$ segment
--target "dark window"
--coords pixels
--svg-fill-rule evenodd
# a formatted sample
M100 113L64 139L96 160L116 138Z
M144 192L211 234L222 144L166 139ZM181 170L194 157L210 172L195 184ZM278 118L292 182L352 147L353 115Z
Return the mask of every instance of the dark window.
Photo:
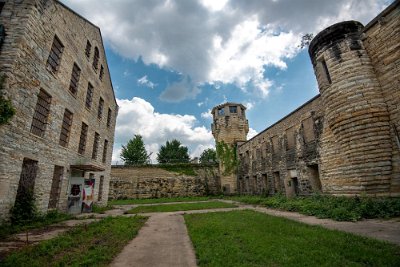
M74 63L72 71L70 85L69 89L72 94L75 95L77 94L78 86L79 81L80 77L81 70L76 63Z
M34 192L35 180L37 175L38 167L38 162L27 158L24 158L19 182L17 192L16 198L15 202L20 202L26 201L26 197L33 194Z
M86 46L85 50L85 54L87 58L90 58L91 50L91 44L88 40Z
M46 127L49 114L50 110L50 106L52 97L47 93L43 90L41 89L38 95L37 103L36 105L31 127L31 133L32 133L38 136L43 137Z
M332 83L329 71L325 60L322 60L321 63L322 64L324 73L327 80L330 85Z
M103 190L104 176L100 176L99 190L98 195L98 201L101 201L102 199Z
M72 112L67 109L65 109L61 130L59 144L64 147L67 147L69 140L70 133L72 124L73 114Z
M295 131L294 127L292 127L286 130L287 144L287 148L286 146L287 150L289 150L295 148L296 143L295 136Z
M78 152L80 154L84 154L86 146L86 142L88 129L88 125L82 122L82 124L80 138Z
M0 2L0 13L1 13L3 8L5 4L5 2Z
M110 127L111 123L112 113L112 111L109 107L107 117L107 127Z
M104 68L102 64L100 67L99 79L102 80L103 80L104 72Z
M93 68L96 72L98 68L99 58L99 49L96 47L95 46L94 53L93 64Z
M235 106L229 106L229 109L230 113L237 113L237 107Z
M102 117L104 104L104 100L100 97L99 101L98 110L98 118L101 119Z
M103 151L102 162L105 163L107 158L108 142L109 141L105 139L104 142Z
M50 196L48 206L49 209L53 209L58 207L57 206L60 194L61 188L61 184L64 171L64 168L61 166L55 166L53 174L52 186L51 187Z
M88 85L86 99L86 106L89 110L91 108L93 97L93 93L94 89L93 87L89 82Z
M219 109L218 110L218 115L221 115L219 116L224 115L224 110L225 109L221 108Z
M60 63L61 63L61 59L64 48L63 44L61 42L57 36L55 34L52 46L50 52L47 62L47 69L52 72L54 73L58 71Z
M99 141L100 137L98 133L96 131L95 134L93 145L92 155L92 159L97 159L98 149Z

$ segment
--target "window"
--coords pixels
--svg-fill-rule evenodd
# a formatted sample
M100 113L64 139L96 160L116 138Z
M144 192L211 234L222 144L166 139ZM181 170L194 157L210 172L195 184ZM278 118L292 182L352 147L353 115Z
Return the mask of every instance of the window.
M61 42L57 36L55 34L52 46L50 52L47 62L47 69L52 72L54 73L58 71L60 63L61 63L61 59L64 48L63 44Z
M324 75L329 84L331 84L332 83L329 71L325 60L322 60L321 62L323 69Z
M16 198L15 202L20 202L26 200L27 195L33 194L34 191L35 181L37 175L38 167L38 163L37 161L26 158L24 158L18 186Z
M0 2L0 13L1 13L3 8L5 4L5 2Z
M100 67L100 68L99 78L102 82L104 74L104 68L102 64Z
M92 159L97 159L98 150L98 146L100 137L98 133L96 131L95 134L93 145L92 155Z
M37 103L35 109L32 122L31 129L31 133L32 133L38 136L43 137L46 127L50 109L51 100L52 98L48 93L41 89L38 95Z
M237 113L237 107L235 106L229 106L229 109L230 113Z
M306 119L302 122L303 126L304 139L306 143L310 142L315 140L314 126L314 122L312 117L310 117Z
M76 63L74 63L72 71L70 85L69 89L72 94L76 96L78 88L78 84L80 77L81 70Z
M109 108L108 107L107 122L107 127L110 127L111 123L112 114L112 110Z
M279 147L278 136L275 136L271 139L273 151L274 153L278 153L280 151Z
M61 130L59 144L64 147L67 147L69 140L70 133L72 124L73 114L72 112L67 109L65 109Z
M87 58L90 58L91 48L91 44L88 40L86 46L85 50L85 54Z
M99 189L98 196L98 201L101 201L102 199L103 189L104 177L103 175L101 176L100 177Z
M88 125L83 122L82 123L80 138L78 150L79 155L80 154L84 154L86 146L86 142L88 129Z
M92 85L89 82L88 85L86 99L86 108L90 109L92 104L93 97L93 93L94 89Z
M108 142L109 141L105 139L104 142L103 151L102 162L105 163L107 158Z
M287 142L287 148L286 146L287 150L289 150L295 148L296 141L295 138L295 131L294 127L292 127L286 130Z
M101 119L102 117L104 104L104 100L100 97L99 101L98 110L98 119Z
M224 115L224 109L223 108L219 108L218 111L218 115L220 116Z
M62 179L64 171L64 168L61 166L55 166L53 174L52 184L51 188L49 201L48 206L49 209L53 209L58 207L57 206L60 194L61 189Z
M96 72L98 68L99 58L99 51L97 47L95 47L94 52L93 64L93 68Z

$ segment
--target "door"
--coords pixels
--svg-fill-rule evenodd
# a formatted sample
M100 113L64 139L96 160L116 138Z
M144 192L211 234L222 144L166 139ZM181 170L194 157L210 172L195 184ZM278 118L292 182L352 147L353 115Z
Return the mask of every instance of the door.
M84 183L84 178L82 177L70 177L70 182L68 196L68 213L73 214L77 214L81 213L82 207L82 202Z

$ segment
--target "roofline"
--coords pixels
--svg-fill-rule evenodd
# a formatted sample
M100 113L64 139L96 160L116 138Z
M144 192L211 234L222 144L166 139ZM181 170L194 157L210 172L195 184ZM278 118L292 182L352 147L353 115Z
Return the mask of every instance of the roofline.
M240 145L239 146L239 147L251 141L257 137L281 122L295 113L312 102L316 99L320 97L320 94L318 94L312 98L294 110L282 118L265 129L250 139Z
M400 5L400 0L395 0L393 3L388 6L382 11L373 19L364 27L363 32L367 31L370 28L375 24L383 17L384 17L398 6Z
M226 103L221 104L214 107L211 111L211 113L214 113L214 110L222 107L228 105L238 105L242 107L246 110L247 109L243 104L239 103L230 102L226 102Z
M104 54L103 55L107 64L107 71L108 75L110 78L110 82L113 95L115 104L117 105L117 109L118 107L118 105L116 100L115 93L112 82L111 76L109 70L107 58L105 51L105 48L101 31L100 27L94 24L90 21L72 9L63 3L59 0L55 0L56 3L60 4L60 5L68 10L88 23L94 27L98 30L100 35L101 45L102 45Z

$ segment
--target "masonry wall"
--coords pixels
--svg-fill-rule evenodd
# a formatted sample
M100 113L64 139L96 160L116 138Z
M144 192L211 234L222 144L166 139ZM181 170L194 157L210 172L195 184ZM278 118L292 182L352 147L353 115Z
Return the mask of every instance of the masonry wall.
M197 174L194 176L184 175L169 171L156 166L140 166L136 167L120 166L113 166L111 170L111 176L109 194L109 199L142 198L178 197L189 196L202 196L219 194L220 190L218 167L199 166L193 165L192 167Z
M95 199L98 199L100 176L104 176L103 191L101 204L106 204L108 196L108 184L111 167L111 158L117 109L99 29L57 1L27 0L23 1L7 1L1 13L1 23L5 25L6 37L0 53L0 73L6 77L3 94L11 101L16 110L16 114L9 124L0 126L0 217L6 217L15 200L24 157L38 161L38 173L36 177L34 190L39 210L43 212L47 211L55 166L62 166L64 170L57 207L61 210L67 210L67 195L69 177L78 173L71 169L70 165L95 165L106 170L102 172L93 172L95 179ZM35 107L40 89L45 90L52 98L49 115L44 136L40 137L30 132ZM60 39L64 47L59 70L54 74L46 69L46 64L55 34ZM74 113L68 147L58 145L65 107ZM69 90L72 69L75 62L81 70L77 94L73 95ZM85 152L82 155L78 154L78 148L82 122L89 126ZM99 69L101 64L104 68L104 78L99 80L99 71L95 71L92 66L94 47L98 47L100 52ZM88 81L94 86L92 109L85 108L85 103ZM92 150L95 131L100 134L97 159L92 159ZM103 118L97 119L97 111L100 95L104 100ZM92 43L91 55L88 59L85 54L87 39ZM102 162L104 138L108 140L106 161ZM112 110L111 126L106 125L108 107ZM90 172L84 172L85 177L89 177Z

